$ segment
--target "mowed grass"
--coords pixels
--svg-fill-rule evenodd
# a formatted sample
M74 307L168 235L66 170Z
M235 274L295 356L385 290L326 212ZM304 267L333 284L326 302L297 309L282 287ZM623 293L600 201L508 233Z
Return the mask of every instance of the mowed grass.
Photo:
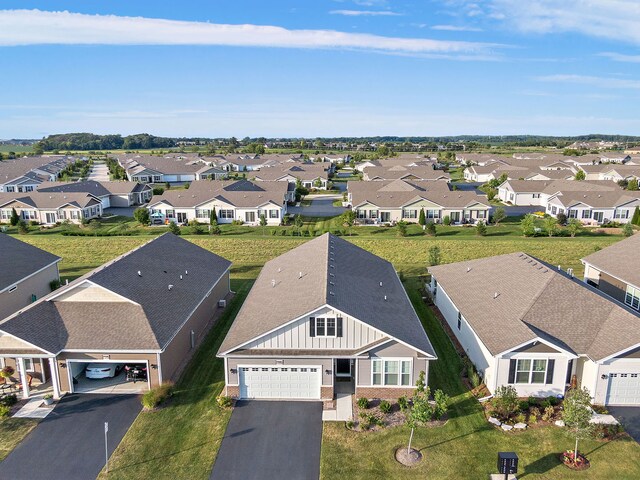
M0 461L2 461L22 440L38 423L38 420L33 419L15 418L5 418L0 420Z
M187 367L176 387L176 392L167 405L154 412L144 412L139 415L111 457L109 463L109 474L103 471L99 477L103 479L149 479L153 478L192 479L208 479L232 410L219 408L215 400L224 387L224 362L214 356L250 289L252 281L232 281L232 288L238 293L228 305L227 310L210 332Z
M407 468L395 461L394 453L397 448L407 445L410 431L407 427L394 427L377 432L359 433L350 431L341 423L325 423L321 456L321 480L347 479L402 479L481 479L496 471L497 455L498 451L515 451L520 459L518 478L537 479L613 479L620 480L640 478L640 446L628 436L614 441L582 440L579 450L586 454L593 466L586 472L574 472L563 466L558 457L563 450L573 448L573 440L557 427L536 428L521 432L503 432L492 427L485 419L480 405L460 382L461 362L443 329L421 299L417 279L412 279L406 283L409 295L437 352L439 360L431 366L429 383L433 389L441 388L452 397L449 422L444 426L433 428L416 428L413 446L421 451L424 459L417 467Z

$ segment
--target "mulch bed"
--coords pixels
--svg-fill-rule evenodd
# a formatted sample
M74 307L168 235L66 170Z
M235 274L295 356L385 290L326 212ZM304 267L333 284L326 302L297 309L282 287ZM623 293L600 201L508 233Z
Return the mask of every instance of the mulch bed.
M422 459L422 455L419 451L412 448L409 452L406 447L401 447L396 450L395 455L396 461L406 466L413 466L419 463Z
M575 466L572 461L565 462L565 455L564 453L559 456L561 462L568 468L572 470L581 471L586 470L590 468L590 462L582 455L578 453L579 464Z

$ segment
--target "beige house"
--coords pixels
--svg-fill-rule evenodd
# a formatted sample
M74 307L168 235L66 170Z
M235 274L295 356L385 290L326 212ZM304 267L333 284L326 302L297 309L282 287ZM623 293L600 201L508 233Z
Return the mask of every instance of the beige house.
M221 310L230 291L229 276L230 262L172 234L164 234L81 277L33 303L28 307L0 322L0 362L15 367L17 379L22 385L22 397L30 397L30 383L51 382L55 398L66 392L85 393L96 392L139 393L167 381L176 379ZM113 372L99 379L87 378L86 368L99 363L106 373L113 366ZM134 382L124 373L128 369L139 372L138 381Z
M20 218L26 222L35 222L42 225L53 225L59 222L67 221L78 224L84 219L98 218L102 215L103 207L99 198L87 193L41 192L32 192L24 194L14 193L0 193L0 223L9 223L13 209L15 209Z
M101 201L103 209L117 207L129 207L146 203L152 198L152 188L148 185L135 182L119 181L80 181L78 182L43 182L37 188L37 192L76 193L84 193L92 195Z
M2 268L0 268L0 320L31 304L51 292L51 283L59 280L58 262L62 259L54 255L25 243L0 232L0 255Z
M397 398L402 395L411 395L421 370L428 374L429 363L437 357L392 264L348 242L326 233L266 263L217 353L225 362L225 393L233 397L252 399L309 399L334 400L338 383L342 385L341 393L371 398Z
M479 220L488 221L491 207L485 195L478 195L474 192L468 191L452 191L447 181L415 181L395 180L393 181L347 182L348 200L356 214L357 221L362 224L394 223L400 221L418 223L421 209L425 211L425 216L428 222L441 223L445 217L449 217L453 224L464 223L472 223Z

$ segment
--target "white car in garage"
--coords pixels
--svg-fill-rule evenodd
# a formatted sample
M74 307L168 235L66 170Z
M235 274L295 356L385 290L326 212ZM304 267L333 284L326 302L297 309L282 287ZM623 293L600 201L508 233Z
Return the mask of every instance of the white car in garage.
M122 364L110 363L90 363L86 368L85 375L87 379L96 379L111 378L116 376L121 370L123 366Z

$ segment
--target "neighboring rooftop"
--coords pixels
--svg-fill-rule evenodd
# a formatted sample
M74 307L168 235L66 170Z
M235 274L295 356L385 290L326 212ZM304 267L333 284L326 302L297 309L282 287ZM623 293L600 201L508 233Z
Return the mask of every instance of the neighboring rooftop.
M597 361L624 350L640 343L640 318L630 310L607 298L597 290L543 262L522 252L444 265L428 267L431 272L472 328L492 354L496 355L538 338L546 339L577 355L584 354Z
M295 319L305 315L323 306L328 305L379 330L385 334L397 339L428 355L435 357L435 352L391 263L344 240L328 233L301 245L266 263L236 318L219 351L220 354L240 347L244 344Z
M636 234L630 237L589 255L582 259L583 263L587 263L604 272L640 289L640 234Z
M14 238L4 233L0 233L0 249L2 261L2 266L0 269L0 291L2 291L27 277L48 266L61 260L61 258L50 253L30 245Z

